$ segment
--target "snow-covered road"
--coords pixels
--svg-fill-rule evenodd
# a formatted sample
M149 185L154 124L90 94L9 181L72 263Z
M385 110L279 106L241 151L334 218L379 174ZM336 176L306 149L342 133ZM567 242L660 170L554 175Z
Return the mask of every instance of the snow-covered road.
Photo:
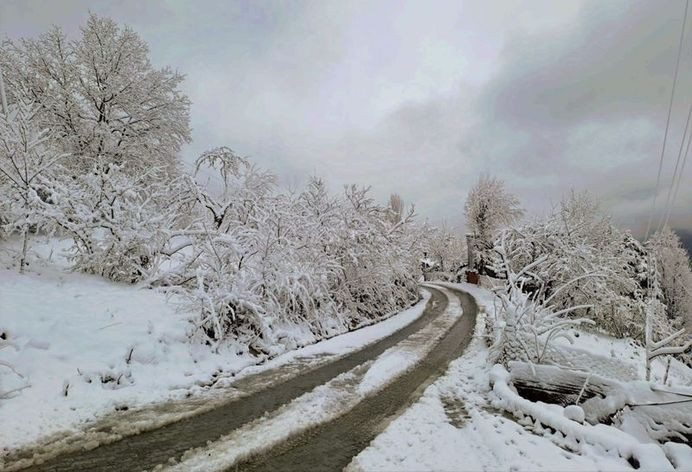
M246 391L229 402L166 426L89 450L64 454L41 465L35 470L140 470L180 459L186 450L197 448L196 452L185 454L188 461L204 453L209 443L217 448L215 454L224 459L217 462L216 469L228 466L228 454L224 455L222 438L251 425L271 421L272 417L287 411L290 423L292 404L309 401L310 395L328 390L330 383L342 383L347 376L361 375L350 382L346 400L334 398L338 407L329 412L319 407L312 415L302 415L302 426L294 431L290 424L275 424L276 437L273 444L281 443L284 458L287 444L295 444L289 449L293 455L321 457L317 448L306 451L294 445L301 445L301 435L295 432L323 428L322 437L349 437L351 444L347 445L330 440L323 443L337 448L348 447L340 455L344 466L385 426L381 420L390 419L420 391L419 387L440 374L440 370L459 354L473 330L474 303L470 297L463 303L469 316L461 317L458 300L448 292L429 287L431 297L423 313L403 327L375 342L370 338L360 344L369 344L361 348L351 341L351 353L340 356L321 356L328 359L297 359L293 363L259 373L232 384L233 388ZM370 427L340 435L338 430L348 424L361 423L350 417L359 415L371 418ZM256 438L254 453L271 446ZM245 456L236 454L235 458L242 460ZM326 342L340 343L337 338ZM265 460L272 454L263 454ZM258 462L254 467L263 468Z
M275 447L240 464L239 468L243 470L260 471L293 470L342 470L393 420L415 402L429 384L445 372L449 363L461 355L473 336L478 308L474 298L467 293L442 289L451 299L446 313L430 323L427 327L391 349L393 355L389 357L386 353L379 357L358 384L359 389L367 390L367 395L361 397L353 407L329 421L321 423L289 438ZM378 363L388 365L388 358L397 361L398 368L394 375L387 377L375 388L367 388L367 376L376 369ZM396 354L403 352L419 353L414 362L408 363Z

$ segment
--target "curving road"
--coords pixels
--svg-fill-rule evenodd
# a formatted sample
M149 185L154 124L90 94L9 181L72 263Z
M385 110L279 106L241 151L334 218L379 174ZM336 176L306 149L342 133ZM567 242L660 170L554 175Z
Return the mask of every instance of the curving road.
M186 450L200 447L281 406L346 371L374 358L435 320L447 308L448 300L444 293L434 288L426 287L432 294L423 314L404 328L380 340L334 361L272 385L251 395L236 399L217 408L166 426L86 451L68 453L24 470L37 471L129 471L151 469L172 459L179 459ZM240 470L335 470L343 467L379 433L396 414L415 400L425 386L442 373L449 362L460 355L472 336L477 308L471 295L458 292L464 313L422 362L395 380L376 395L362 401L349 413L280 444L261 456L239 466ZM242 380L252 384L253 377L266 378L272 372L264 372Z
M464 313L424 360L374 395L366 398L346 414L290 439L251 460L233 467L228 470L259 471L334 471L343 469L394 419L417 399L431 382L444 373L450 361L459 357L472 339L478 307L473 297L464 292L457 292Z

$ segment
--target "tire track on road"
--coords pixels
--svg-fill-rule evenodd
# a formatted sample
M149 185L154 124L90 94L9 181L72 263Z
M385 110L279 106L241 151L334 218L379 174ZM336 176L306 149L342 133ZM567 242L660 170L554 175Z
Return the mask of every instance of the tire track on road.
M397 378L377 393L366 398L345 414L302 433L245 462L232 466L229 471L330 471L342 470L394 419L417 400L428 385L445 372L449 363L461 355L473 336L478 308L474 298L468 293L450 289L459 297L464 313L425 358L413 368Z

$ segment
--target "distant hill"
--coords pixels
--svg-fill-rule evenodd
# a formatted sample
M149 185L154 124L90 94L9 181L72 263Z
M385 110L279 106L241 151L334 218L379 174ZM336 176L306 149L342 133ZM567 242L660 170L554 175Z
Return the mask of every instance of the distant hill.
M677 233L681 240L683 247L685 247L688 253L688 255L692 256L692 231L688 230L680 229L673 230Z

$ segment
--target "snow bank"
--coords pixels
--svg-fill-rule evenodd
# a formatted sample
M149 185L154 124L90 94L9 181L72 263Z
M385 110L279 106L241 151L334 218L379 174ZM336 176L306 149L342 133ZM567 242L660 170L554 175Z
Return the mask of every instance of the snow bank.
M232 350L213 356L206 354L202 346L191 345L187 339L187 321L161 293L108 282L97 277L48 271L21 275L9 270L0 270L0 297L1 327L15 346L1 352L2 359L12 364L27 380L29 387L13 398L0 401L0 444L7 449L93 417L95 412L105 412L153 401L163 401L171 397L172 391L202 380L215 369L238 369L253 362L248 356L237 356Z
M534 403L521 397L509 386L510 374L501 365L494 365L490 373L490 380L493 390L493 406L510 412L520 419L527 415L534 419L537 427L544 425L563 435L571 450L581 451L584 444L597 447L608 453L615 453L624 459L629 460L634 459L641 469L654 471L674 470L662 449L653 443L641 443L632 436L617 428L602 424L593 425L579 423L568 418L569 414L562 406L538 402Z

